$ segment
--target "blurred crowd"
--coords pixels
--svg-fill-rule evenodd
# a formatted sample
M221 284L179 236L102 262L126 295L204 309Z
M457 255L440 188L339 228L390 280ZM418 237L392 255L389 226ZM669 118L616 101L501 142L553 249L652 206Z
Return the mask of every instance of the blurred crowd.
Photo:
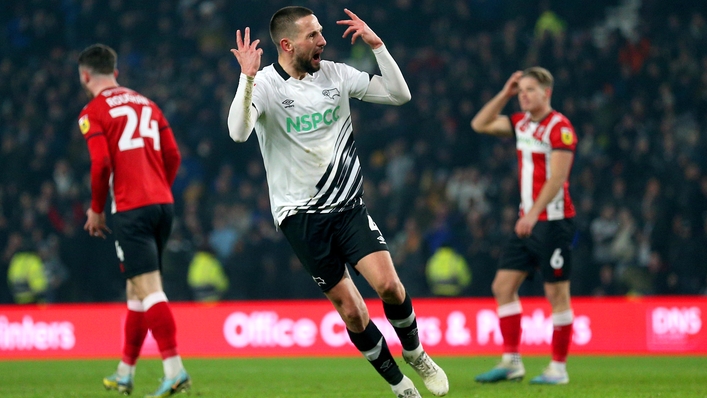
M571 178L571 192L578 211L576 250L573 262L572 293L578 295L706 294L707 278L707 10L698 2L678 9L661 0L642 0L637 11L637 23L629 30L609 29L601 36L597 27L605 23L607 7L621 5L619 1L598 1L573 7L559 1L407 0L376 1L312 0L300 2L316 11L328 42L323 58L347 63L374 74L376 61L364 43L350 44L334 21L345 18L342 8L351 8L383 38L403 72L412 92L412 102L397 108L353 102L354 129L364 174L364 200L387 240L399 274L412 296L488 296L498 257L516 221L519 198L514 141L478 135L469 127L472 116L499 90L513 71L535 65L547 67L556 77L552 105L572 121L580 138ZM119 53L119 82L151 98L162 108L177 137L183 160L174 188L177 221L163 259L164 288L171 300L315 298L322 296L273 224L262 162L255 138L239 145L229 140L225 118L241 73L231 53L235 30L249 26L264 50L263 67L277 59L267 31L271 13L290 3L280 0L158 0L29 0L1 5L0 22L0 303L41 301L74 302L123 300L124 288L112 240L91 239L82 229L90 199L89 156L76 119L88 99L79 84L76 61L79 50L98 41L112 46ZM543 294L538 277L521 288L525 295ZM365 296L374 294L360 277L354 277ZM517 111L517 100L505 112Z

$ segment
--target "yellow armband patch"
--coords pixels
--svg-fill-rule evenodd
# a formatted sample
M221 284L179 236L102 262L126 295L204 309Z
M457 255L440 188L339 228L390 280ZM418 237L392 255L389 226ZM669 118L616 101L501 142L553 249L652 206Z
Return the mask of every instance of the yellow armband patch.
M564 127L562 128L561 129L561 141L566 145L572 145L574 141L574 135L571 129L569 128Z
M90 123L88 117L88 115L83 115L79 120L79 126L82 134L85 135L89 131L90 127Z

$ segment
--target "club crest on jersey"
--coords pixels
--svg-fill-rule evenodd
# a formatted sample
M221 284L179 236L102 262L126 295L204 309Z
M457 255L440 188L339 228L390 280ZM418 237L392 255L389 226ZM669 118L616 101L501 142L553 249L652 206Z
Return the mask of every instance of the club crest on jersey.
M527 129L528 125L528 121L525 121L521 123L517 126L518 131L523 132Z
M574 141L574 137L570 128L566 127L562 127L561 130L561 141L566 145L572 145Z
M332 88L324 90L323 89L322 93L324 96L333 100L334 98L338 96L340 97L340 92L338 88Z
M539 126L533 134L533 137L538 140L542 140L543 135L545 128L545 126Z
M85 115L80 118L78 123L79 123L80 130L83 135L87 134L90 128L90 124L89 120L88 115Z

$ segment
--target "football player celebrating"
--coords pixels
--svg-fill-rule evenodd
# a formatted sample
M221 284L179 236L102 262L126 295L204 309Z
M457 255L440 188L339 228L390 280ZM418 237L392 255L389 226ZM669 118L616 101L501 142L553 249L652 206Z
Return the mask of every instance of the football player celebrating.
M229 134L234 141L244 142L255 128L266 169L272 212L276 225L281 229L303 265L343 319L352 343L391 386L397 398L412 398L421 396L410 379L403 374L397 365L381 332L371 320L365 303L350 276L347 264L364 277L382 299L384 311L402 343L404 358L422 378L427 388L436 396L446 395L449 388L446 374L427 354L420 343L412 302L396 272L384 238L367 211L363 198L361 167L355 148L349 98L381 104L401 105L411 100L410 92L400 70L381 39L353 12L344 10L350 19L336 22L346 27L343 36L351 35L351 43L359 38L372 48L382 75L371 76L348 65L323 60L322 56L326 43L320 23L311 10L303 7L285 7L274 14L270 22L270 35L278 51L278 62L260 69L262 49L258 48L259 40L250 41L250 28L236 32L237 48L232 50L241 68L239 85L228 116Z

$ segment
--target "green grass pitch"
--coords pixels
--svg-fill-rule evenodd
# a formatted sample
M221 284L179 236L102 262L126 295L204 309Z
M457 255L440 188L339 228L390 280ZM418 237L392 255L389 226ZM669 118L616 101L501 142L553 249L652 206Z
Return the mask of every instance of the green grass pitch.
M476 357L440 357L434 358L445 370L449 377L451 389L447 397L453 398L472 397L546 398L555 397L707 397L707 358L695 356L571 356L568 363L571 381L567 386L532 386L527 381L540 372L550 359L546 357L524 357L527 374L524 381L482 385L473 381L473 376L494 366L499 357L481 356ZM184 363L193 380L193 387L189 397L236 397L269 398L289 397L308 398L320 397L393 398L392 391L362 357L341 358L184 359ZM35 397L52 398L75 397L108 398L121 396L114 391L104 391L101 382L102 377L111 373L117 364L117 360L0 361L0 397ZM132 397L141 397L155 389L162 374L161 362L156 359L146 359L139 362ZM424 397L433 397L424 388L423 383L410 367L398 360L403 372L411 377Z

